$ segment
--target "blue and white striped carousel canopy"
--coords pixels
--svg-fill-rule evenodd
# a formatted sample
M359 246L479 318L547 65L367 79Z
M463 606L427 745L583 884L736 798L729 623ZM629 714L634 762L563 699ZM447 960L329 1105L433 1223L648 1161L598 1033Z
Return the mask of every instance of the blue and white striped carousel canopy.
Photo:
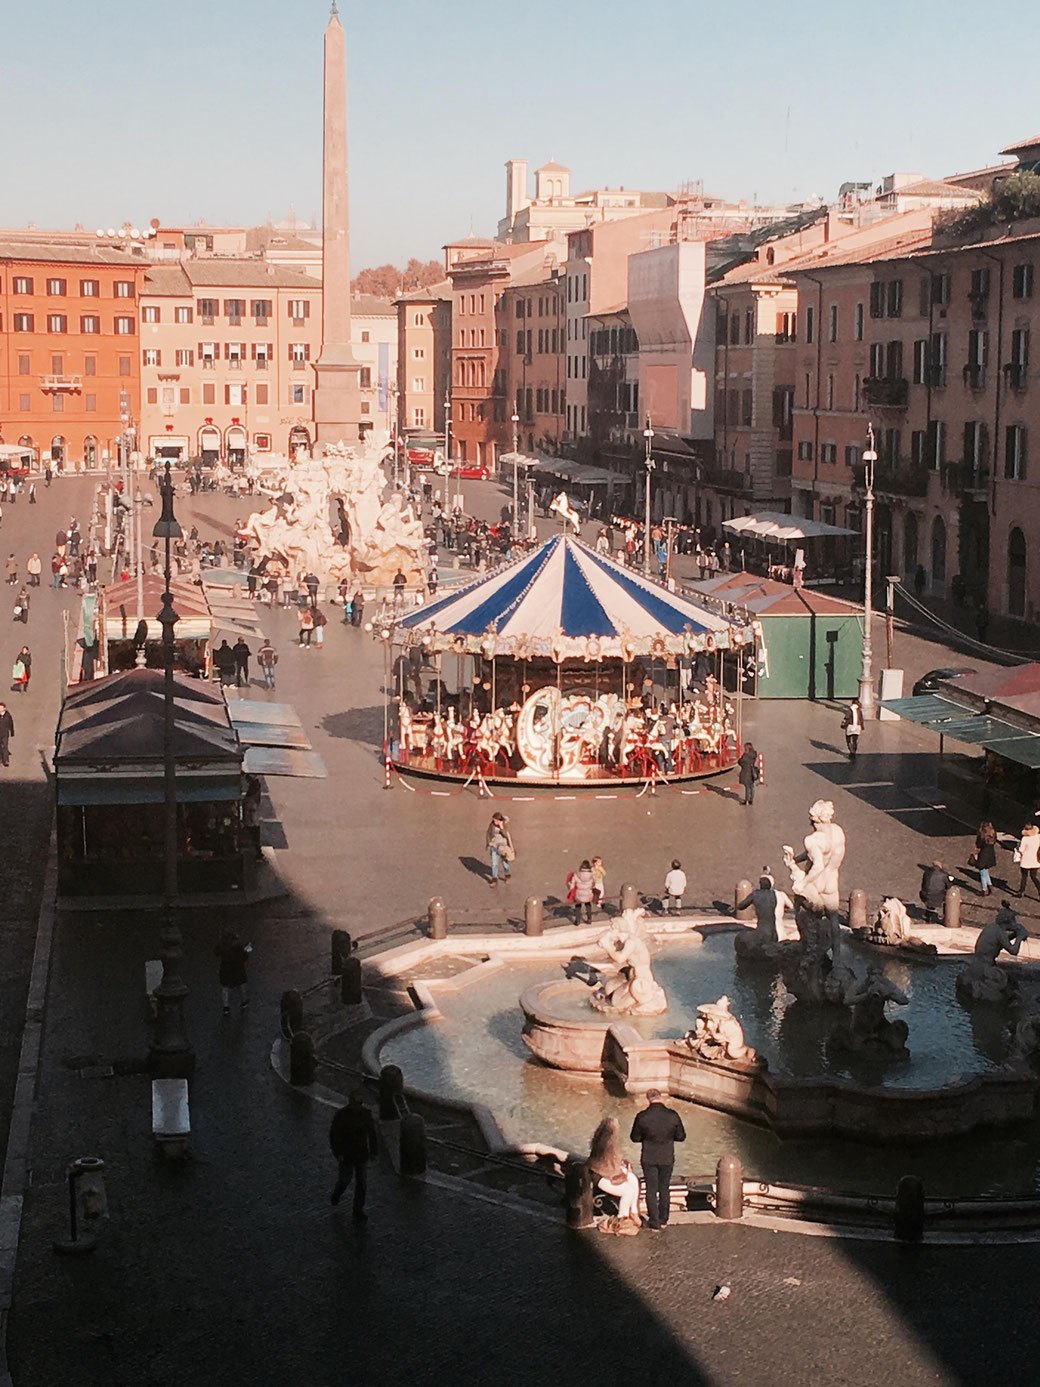
M598 554L575 538L558 536L544 543L534 554L512 562L477 581L411 613L396 625L394 639L433 649L525 658L633 658L639 655L691 655L701 650L741 646L751 634L687 599Z

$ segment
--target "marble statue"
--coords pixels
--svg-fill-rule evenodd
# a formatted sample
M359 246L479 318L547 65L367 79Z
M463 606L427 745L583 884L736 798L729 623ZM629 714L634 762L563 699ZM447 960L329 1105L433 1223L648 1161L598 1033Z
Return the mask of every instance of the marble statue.
M625 910L598 939L597 943L615 965L615 971L602 979L589 1000L593 1008L604 1013L619 1015L659 1015L667 1010L667 997L653 974L644 920L646 912L642 908Z
M886 978L880 966L871 963L864 978L845 990L844 1004L852 1010L849 1019L838 1024L830 1034L829 1043L838 1048L853 1051L879 1049L895 1056L906 1057L907 1023L901 1020L891 1021L886 1017L885 1008L887 1001L902 1006L908 1005L908 997L895 983Z
M699 1005L695 1028L684 1035L683 1040L696 1055L709 1060L728 1060L752 1063L758 1060L757 1052L746 1044L741 1024L731 1011L729 998L724 995L715 1003Z
M1003 900L994 920L981 929L975 943L972 959L966 964L956 980L956 990L962 1001L981 1002L1002 1002L1011 1000L1015 995L1016 989L1014 981L1005 970L997 965L996 959L1003 951L1013 957L1018 954L1023 941L1030 936L1017 919L1007 900Z
M813 830L803 839L803 852L797 855L791 845L783 845L783 859L790 873L801 949L782 960L785 986L801 1001L842 1003L847 990L856 982L854 973L840 961L839 876L846 849L845 833L834 821L834 805L831 801L818 800L808 809Z
M867 928L854 931L858 937L869 943L886 947L909 949L934 956L937 952L936 946L923 941L911 933L911 920L905 905L897 897L887 897L882 899L874 919Z
M375 455L367 450L355 451L342 442L327 445L320 459L304 453L285 470L268 509L251 514L239 533L251 542L257 559L269 558L282 563L290 577L312 571L335 583L345 579L389 587L400 570L411 585L424 583L428 549L422 524L396 491L384 502L386 478ZM337 530L333 529L330 511L335 501L337 509Z
M1008 1058L1009 1062L1030 1062L1040 1059L1040 999L1034 997L1011 1029L1011 1040Z

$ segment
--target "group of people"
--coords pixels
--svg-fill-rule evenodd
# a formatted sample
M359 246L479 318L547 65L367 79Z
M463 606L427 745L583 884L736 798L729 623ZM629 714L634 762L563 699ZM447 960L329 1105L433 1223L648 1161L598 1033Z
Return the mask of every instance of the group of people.
M646 1225L652 1232L662 1232L669 1224L671 1179L675 1161L675 1144L685 1141L686 1133L679 1114L664 1103L662 1092L652 1088L646 1093L647 1106L635 1116L628 1139L640 1146L645 1187ZM639 1213L640 1181L621 1144L620 1125L617 1117L610 1115L603 1119L593 1135L586 1167L590 1181L595 1188L613 1197L617 1202L617 1215L602 1215L598 1226L604 1233L637 1234L644 1225Z
M1032 821L1024 825L1012 851L1013 864L1019 866L1020 876L1018 889L1012 893L1024 898L1030 882L1040 898L1040 824ZM997 865L997 849L1002 845L997 831L991 821L985 821L978 827L971 862L978 872L980 888L983 895L991 895L993 888L992 874Z

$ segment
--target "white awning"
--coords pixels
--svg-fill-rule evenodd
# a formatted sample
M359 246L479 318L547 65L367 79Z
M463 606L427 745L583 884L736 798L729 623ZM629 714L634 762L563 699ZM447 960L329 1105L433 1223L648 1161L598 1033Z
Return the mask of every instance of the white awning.
M723 528L733 533L749 535L767 540L774 540L780 542L852 535L856 531L814 520L778 513L760 512L753 515L738 517L723 522Z

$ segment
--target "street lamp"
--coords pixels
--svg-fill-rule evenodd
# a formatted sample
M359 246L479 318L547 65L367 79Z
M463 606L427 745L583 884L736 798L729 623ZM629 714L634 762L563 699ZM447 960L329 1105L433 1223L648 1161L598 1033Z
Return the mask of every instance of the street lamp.
M873 426L868 423L868 449L863 453L865 488L865 572L864 595L864 630L862 650L862 669L859 681L858 697L864 721L873 718L876 712L873 684L872 663L872 600L874 469L877 459Z
M163 966L162 980L154 993L157 1013L149 1055L149 1067L154 1076L165 1078L190 1078L195 1069L195 1054L185 1030L184 1005L189 991L179 972L183 954L183 937L174 915L174 902L178 893L178 845L176 788L174 674L174 630L178 617L174 609L171 588L171 541L183 535L173 510L174 491L168 458L161 487L162 512L153 529L153 537L165 540L164 592L158 621L162 629L164 672L164 711L163 734L164 780L164 865L163 920L160 936L160 954Z
M512 439L513 443L513 506L512 519L514 536L517 531L519 518L518 511L518 460L519 430L520 417L515 408L511 418L513 429Z
M645 511L644 534L644 574L650 576L650 555L651 549L650 530L651 508L651 490L650 481L655 465L652 455L654 432L652 428L651 418L648 413L644 430L645 448Z

